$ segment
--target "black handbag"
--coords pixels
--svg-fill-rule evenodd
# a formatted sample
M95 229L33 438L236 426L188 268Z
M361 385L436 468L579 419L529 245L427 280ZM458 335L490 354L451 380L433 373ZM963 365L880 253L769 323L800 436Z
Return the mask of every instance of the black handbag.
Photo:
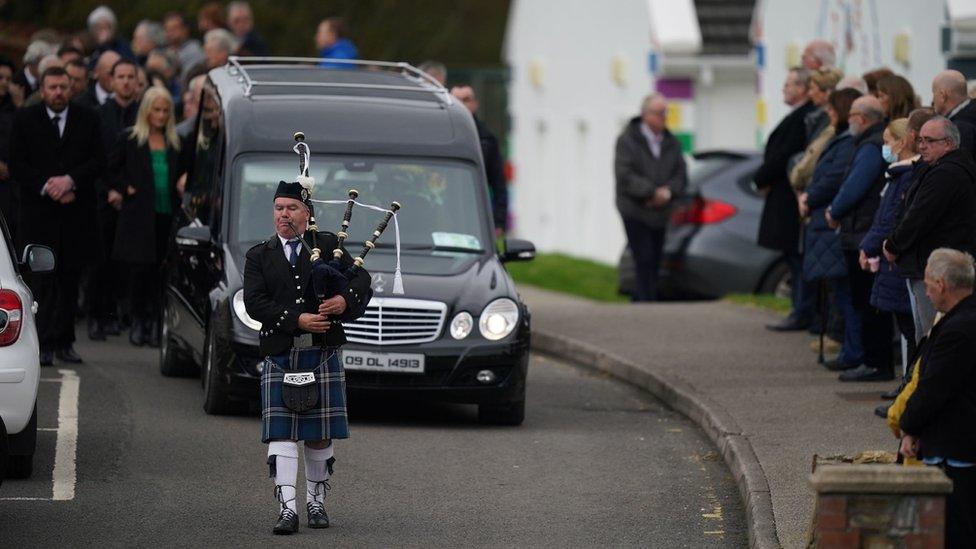
M286 407L295 412L304 412L316 406L319 399L319 386L315 371L288 372L284 373L282 384L282 400Z

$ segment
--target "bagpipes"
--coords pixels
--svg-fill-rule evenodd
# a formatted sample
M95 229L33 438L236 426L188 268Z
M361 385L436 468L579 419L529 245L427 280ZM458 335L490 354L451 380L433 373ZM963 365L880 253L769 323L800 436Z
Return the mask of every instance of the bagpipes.
M297 181L303 188L302 195L310 212L308 231L312 233L311 247L293 225L292 228L309 254L312 265L311 279L314 292L320 301L342 294L347 288L350 281L362 271L367 253L376 247L376 241L383 233L392 219L394 223L396 238L396 263L393 294L403 294L402 279L400 268L400 254L399 231L396 213L401 207L397 201L392 202L389 209L357 202L358 191L354 189L348 190L348 200L313 200L311 196L315 180L309 175L310 151L303 132L297 132L293 135L297 143L293 150L299 155L299 173ZM365 241L359 256L354 258L352 265L347 266L341 261L343 253L343 244L347 237L352 215L353 206L357 204L372 210L385 212L385 216L376 227L369 239ZM337 233L337 243L330 259L324 259L318 244L318 228L316 224L314 211L311 202L317 202L323 204L345 204L346 208L341 223L341 228Z

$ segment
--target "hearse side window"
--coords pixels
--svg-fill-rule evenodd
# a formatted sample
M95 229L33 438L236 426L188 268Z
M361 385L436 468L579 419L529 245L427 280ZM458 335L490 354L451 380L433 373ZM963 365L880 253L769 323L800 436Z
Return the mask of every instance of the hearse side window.
M216 175L219 169L220 150L223 143L223 123L220 99L214 86L208 81L204 87L201 99L199 129L195 146L194 161L187 183L183 201L183 205L189 221L197 220L204 225L210 225L214 205L212 197Z

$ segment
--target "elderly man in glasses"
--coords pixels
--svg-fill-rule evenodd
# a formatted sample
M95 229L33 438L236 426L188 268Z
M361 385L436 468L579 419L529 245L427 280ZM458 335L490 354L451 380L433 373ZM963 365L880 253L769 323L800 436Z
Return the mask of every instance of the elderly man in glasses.
M960 149L960 133L955 124L943 116L936 116L923 125L916 140L917 149L927 166L918 176L919 182L910 189L904 200L905 211L897 226L884 242L884 252L888 260L898 265L901 272L907 275L917 327L925 334L930 330L934 320L933 308L925 292L924 269L932 250L944 247L972 253L976 247L976 164L969 153Z

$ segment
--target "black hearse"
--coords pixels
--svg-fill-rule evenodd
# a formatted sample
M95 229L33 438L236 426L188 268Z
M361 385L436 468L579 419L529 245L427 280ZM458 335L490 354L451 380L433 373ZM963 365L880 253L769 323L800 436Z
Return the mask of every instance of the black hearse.
M298 174L293 134L303 130L312 153L311 172L316 181L314 196L319 199L346 199L349 188L359 190L359 201L379 205L400 201L399 223L404 294L392 294L396 256L392 226L367 258L365 267L372 274L374 295L365 316L344 326L349 342L342 352L349 390L401 392L440 400L477 404L483 422L519 425L523 420L530 333L529 314L502 262L533 258L533 244L509 238L498 253L478 137L470 114L428 75L403 63L349 62L347 69L321 68L318 60L293 58L232 58L228 65L209 71L197 121L194 162L187 181L183 207L167 269L160 367L164 375L186 374L199 365L204 389L204 409L209 413L231 413L258 399L262 360L257 351L259 323L248 317L243 304L242 279L244 252L274 234L271 205L276 182ZM380 214L357 207L345 246L355 256L374 227ZM317 205L316 211L319 230L338 231L344 206Z

